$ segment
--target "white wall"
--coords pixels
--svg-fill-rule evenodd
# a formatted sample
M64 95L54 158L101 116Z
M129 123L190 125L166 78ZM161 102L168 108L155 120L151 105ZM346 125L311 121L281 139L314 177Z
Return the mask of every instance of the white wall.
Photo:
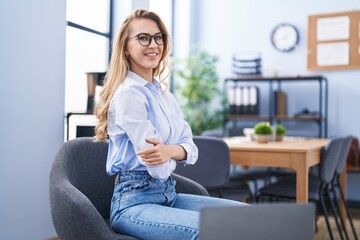
M329 84L329 111L328 136L352 134L360 138L360 127L356 127L360 121L360 113L356 107L356 103L360 102L360 95L358 91L360 87L360 70L350 70L319 72L309 72L306 67L307 23L308 15L315 14L359 10L360 5L358 0L319 0L315 1L259 0L250 1L240 0L200 0L197 5L193 5L196 9L192 9L192 25L196 23L198 28L193 28L191 35L198 39L192 39L192 43L199 44L202 48L219 57L218 70L221 79L231 76L232 54L238 51L256 51L261 52L264 72L270 74L275 70L284 75L305 74L321 74L328 78ZM282 53L275 50L270 43L270 34L275 25L283 22L290 22L299 28L301 36L299 48L290 53ZM291 101L289 103L289 109L290 115L307 107L311 110L316 110L315 102L313 96L316 92L313 87L302 84L298 87L290 87L286 90ZM302 90L306 95L301 95ZM263 103L266 108L268 103Z
M0 153L1 166L0 171L0 239L45 239L56 235L52 223L49 206L48 185L49 171L56 152L63 140L64 96L65 27L65 1L28 0L0 0L0 70L1 74L0 95L0 107L1 111L0 124L1 128Z

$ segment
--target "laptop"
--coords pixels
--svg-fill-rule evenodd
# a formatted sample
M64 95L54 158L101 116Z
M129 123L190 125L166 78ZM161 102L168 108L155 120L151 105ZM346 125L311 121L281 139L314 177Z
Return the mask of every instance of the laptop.
M200 240L263 240L310 240L314 239L315 223L315 206L312 204L278 203L268 204L259 204L244 206L223 206L207 207L201 210L200 221Z

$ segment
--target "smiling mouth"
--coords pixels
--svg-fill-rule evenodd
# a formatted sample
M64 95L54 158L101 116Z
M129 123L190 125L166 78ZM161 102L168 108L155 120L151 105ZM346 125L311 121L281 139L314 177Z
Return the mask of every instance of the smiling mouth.
M155 53L150 53L148 54L144 54L147 56L151 57L155 57L159 54Z

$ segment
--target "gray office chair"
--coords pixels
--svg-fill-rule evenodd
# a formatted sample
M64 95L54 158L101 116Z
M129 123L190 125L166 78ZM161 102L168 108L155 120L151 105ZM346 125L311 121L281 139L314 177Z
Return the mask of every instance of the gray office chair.
M235 200L241 200L251 198L251 192L248 183L238 184L235 190L233 189L222 189L229 182L230 166L230 153L228 145L220 138L208 136L194 136L193 139L199 150L199 156L197 162L193 165L184 166L179 164L174 172L191 179L199 183L207 189L211 196L227 198Z
M334 195L333 199L337 208L340 218L342 226L342 228L344 231L346 239L349 239L349 236L347 232L344 217L346 217L341 215L338 193L339 193L341 201L342 201L345 207L346 213L355 239L357 240L358 238L352 219L351 215L349 211L346 199L345 200L343 189L341 188L340 181L340 175L344 169L349 152L351 145L353 137L351 136L346 136L344 139L342 147L337 165L335 170L335 174L331 184L332 185L331 189Z
M309 200L318 203L321 207L321 209L324 215L330 237L330 239L334 239L325 202L328 199L332 199L333 197L330 193L331 183L335 173L335 169L338 163L344 140L343 138L338 137L330 140L330 141L322 152L319 170L319 176L310 175L309 180L309 188L308 192ZM285 198L296 199L296 177L285 177L274 183L259 189L259 194L257 197L257 202L264 196L276 197L278 199ZM329 201L332 212L334 216L337 228L342 239L343 239L340 228L337 215L333 201Z
M94 142L91 138L87 137L85 138L78 138L65 143L61 146L57 153L50 172L49 192L51 213L54 226L59 237L63 240L86 239L86 240L131 239L137 239L132 237L119 234L114 232L110 226L109 219L111 199L114 185L114 177L107 175L105 168L108 146L106 142ZM173 177L177 182L176 188L178 192L195 194L209 196L205 188L191 180L174 174Z

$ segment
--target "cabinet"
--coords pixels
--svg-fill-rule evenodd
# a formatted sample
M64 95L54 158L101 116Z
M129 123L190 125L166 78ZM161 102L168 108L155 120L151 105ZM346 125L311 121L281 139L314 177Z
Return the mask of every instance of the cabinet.
M289 76L275 77L253 76L246 76L226 78L224 82L224 91L227 95L230 106L229 111L225 114L224 129L225 135L232 135L228 133L229 123L234 123L245 122L268 121L272 124L279 123L286 124L286 122L314 122L317 126L317 137L327 137L328 99L328 85L326 77L320 76ZM305 82L305 84L311 84L316 86L316 95L312 101L318 108L311 112L305 112L302 114L287 114L282 111L276 111L275 106L278 106L278 98L274 97L276 92L281 92L282 88L286 83L286 86L295 84L296 88L301 82ZM254 113L249 114L242 112L237 112L233 110L240 106L236 106L237 102L229 98L235 98L239 97L235 89L242 88L250 85L250 86L256 86L263 85L256 99L257 103L261 105L268 104L267 110ZM286 95L288 100L292 98L296 95L304 94L305 97L307 97L303 89L296 90ZM268 92L268 102L261 101L262 95L266 93L266 87ZM252 109L258 109L259 106L245 106L245 108ZM246 101L245 104L248 105L250 101ZM231 89L231 95L229 93Z

